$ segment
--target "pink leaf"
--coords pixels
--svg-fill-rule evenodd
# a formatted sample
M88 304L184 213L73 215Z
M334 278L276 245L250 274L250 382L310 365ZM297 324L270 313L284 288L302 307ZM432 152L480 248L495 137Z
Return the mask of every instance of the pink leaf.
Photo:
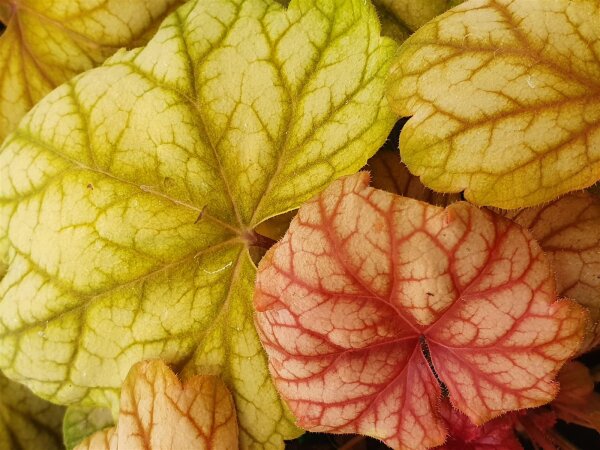
M515 414L508 414L497 418L481 426L477 426L470 421L468 417L453 408L448 401L443 401L439 412L447 425L449 437L443 446L437 448L436 450L494 450L498 449L507 450L521 450L523 449L516 436L514 430L516 419Z
M447 429L439 413L440 387L437 377L446 385L453 405L479 425L508 411L536 406L552 401L558 389L552 378L567 359L575 353L582 340L586 311L573 301L556 299L555 283L547 259L529 233L513 222L464 202L455 203L445 209L368 187L368 174L362 173L339 180L300 209L284 238L269 251L260 263L255 296L256 322L277 387L304 429L337 433L359 433L379 438L395 449L421 449L443 444Z

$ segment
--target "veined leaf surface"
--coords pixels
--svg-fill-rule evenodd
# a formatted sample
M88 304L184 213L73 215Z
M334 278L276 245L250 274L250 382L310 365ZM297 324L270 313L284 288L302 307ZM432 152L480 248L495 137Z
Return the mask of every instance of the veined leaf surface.
M4 450L20 449L29 450L41 449L48 450L62 450L61 427L65 408L48 403L36 396L24 386L8 379L0 373L0 448Z
M231 396L223 382L216 377L197 375L181 383L176 376L161 360L140 362L134 365L125 381L121 395L119 419L116 427L98 432L77 446L75 450L182 450L186 449L203 450L234 450L238 448L238 433L235 410Z
M111 411L106 408L86 407L73 405L67 408L63 421L63 443L67 450L71 450L84 440L98 431L113 427L114 421Z
M309 430L342 433L360 433L376 437L396 449L425 449L444 443L446 428L437 411L441 394L438 378L446 385L452 405L479 425L510 410L534 407L552 401L558 390L553 378L564 362L580 348L588 312L576 302L557 298L553 273L544 253L526 230L501 216L460 201L445 209L368 187L368 174L362 173L336 181L321 194L301 207L284 238L269 250L260 264L255 295L256 321L277 388L297 417L300 425Z
M63 1L45 0L0 0L0 21L7 26L0 39L0 144L7 134L15 129L20 120L30 108L54 88L76 75L100 64L121 47L134 47L144 44L167 14L175 7L182 4L184 0L114 0L108 1L94 0L90 1L74 0Z
M340 176L357 171L385 140L395 120L384 96L385 79L396 44L382 37L374 9L362 0L294 0L287 9L269 0L204 0L189 2L170 16L145 48L117 53L101 67L85 73L54 91L32 110L0 150L0 231L8 230L10 267L0 286L0 366L43 396L61 403L116 405L122 381L135 361L152 358L222 376L236 401L242 448L280 449L284 439L298 435L269 378L265 356L253 325L252 291L256 271L248 250L262 241L254 230L262 221L295 208Z
M582 354L592 349L600 344L600 198L587 192L581 192L568 195L542 206L515 211L506 211L502 213L524 227L528 228L551 260L556 277L559 294L573 299L587 307L590 312L590 318L587 335L581 350Z
M403 44L393 68L388 91L393 108L402 116L412 116L402 131L400 145L403 160L414 175L420 176L425 185L437 191L456 192L464 190L467 198L476 204L510 208L530 206L551 200L564 193L592 185L600 179L600 29L600 4L595 0L471 0L451 10L422 27Z

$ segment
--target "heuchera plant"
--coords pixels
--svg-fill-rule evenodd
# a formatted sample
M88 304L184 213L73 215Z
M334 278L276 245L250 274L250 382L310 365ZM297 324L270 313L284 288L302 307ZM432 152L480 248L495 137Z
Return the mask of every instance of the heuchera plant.
M574 448L558 421L600 431L600 398L588 366L600 341L600 196L583 190L600 180L600 5L597 0L139 0L86 1L0 0L0 126L0 448L277 450L310 447L299 437L304 431L372 436L394 449L521 449L524 441L545 450ZM356 436L343 447L350 450L364 440Z

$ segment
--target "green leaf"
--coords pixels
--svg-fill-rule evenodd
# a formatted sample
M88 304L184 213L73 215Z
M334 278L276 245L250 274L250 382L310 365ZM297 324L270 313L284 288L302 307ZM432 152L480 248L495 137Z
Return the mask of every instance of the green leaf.
M299 435L275 391L253 323L252 296L255 271L249 252L266 241L253 230L266 219L296 208L337 177L357 171L385 140L395 120L384 96L385 79L396 44L381 37L376 12L364 0L295 0L286 12L279 4L263 0L202 0L186 4L168 18L146 48L116 54L102 67L81 75L52 93L33 109L0 150L0 231L7 228L10 266L0 288L0 366L43 396L58 402L115 406L121 385L133 362L157 357L186 370L220 374L231 389L238 413L242 448L267 449L283 447L282 440Z
M64 407L53 405L39 398L24 386L8 379L0 373L0 448L7 450L17 449L28 450L62 450L61 425L64 412Z
M67 450L71 450L87 437L98 431L114 426L114 420L110 410L106 408L87 407L77 406L69 406L66 411L63 422L63 438L64 444Z
M413 115L401 133L400 146L403 160L413 174L420 176L424 184L437 191L454 192L465 190L466 197L477 204L511 208L530 206L551 200L569 191L585 188L600 179L600 4L597 0L472 0L455 8L424 26L403 44L393 68L388 92L394 109L402 116Z
M107 2L72 0L61 2L50 0L0 0L0 20L7 28L0 38L0 124L0 142L14 129L27 111L50 91L75 75L98 65L120 48L137 46L146 42L166 15L175 7L182 4L184 0L114 0Z

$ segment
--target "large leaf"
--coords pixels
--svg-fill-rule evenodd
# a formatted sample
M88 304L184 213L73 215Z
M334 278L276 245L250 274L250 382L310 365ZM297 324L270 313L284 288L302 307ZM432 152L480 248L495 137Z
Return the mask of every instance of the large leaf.
M19 449L26 450L62 450L61 426L64 413L64 408L49 403L39 398L24 386L7 379L4 375L0 374L0 449L7 450Z
M444 443L445 427L437 412L440 396L438 378L444 383L453 405L479 425L510 410L533 407L551 401L558 391L553 378L564 362L579 349L587 316L584 308L571 300L557 300L553 274L544 253L526 230L504 218L464 202L454 203L445 209L368 187L368 175L361 173L333 183L325 192L301 207L285 237L268 251L260 264L255 297L256 319L262 341L269 356L269 366L278 389L298 418L298 423L309 430L343 433L357 432L377 437L394 448L423 449Z
M181 449L214 450L233 450L238 448L238 432L234 405L231 396L223 382L215 377L198 375L181 383L176 376L161 360L139 362L132 368L125 381L121 396L119 420L116 427L98 432L80 444L75 450L177 450Z
M560 294L573 299L587 307L590 312L590 321L582 352L588 351L600 344L600 198L589 193L582 192L568 195L540 207L528 208L518 211L507 211L503 214L530 230L535 238L552 261Z
M120 386L134 361L157 357L186 369L221 374L231 390L239 417L241 443L244 448L269 449L282 447L282 439L298 435L275 391L253 323L252 297L255 269L248 251L266 241L253 230L269 217L294 209L337 177L358 170L384 141L395 120L382 93L395 43L380 37L378 20L372 7L362 0L297 0L286 11L278 4L263 0L201 0L188 3L167 19L146 48L116 54L102 67L86 73L54 91L33 109L2 147L0 158L0 231L8 228L11 267L0 285L0 364L9 376L23 381L41 395L60 403L117 404Z
M403 44L393 68L388 91L395 111L404 116L413 115L402 131L400 146L403 160L414 174L419 175L425 184L435 190L445 192L465 191L466 197L474 203L509 208L529 206L553 199L562 193L592 185L600 178L600 39L600 3L595 0L471 0L451 10L420 29Z
M78 74L100 64L121 47L132 47L145 43L168 12L185 0L130 0L92 1L72 0L65 2L50 0L0 0L0 21L6 24L7 28L0 38L0 121L0 142L13 130L26 112L52 89Z

